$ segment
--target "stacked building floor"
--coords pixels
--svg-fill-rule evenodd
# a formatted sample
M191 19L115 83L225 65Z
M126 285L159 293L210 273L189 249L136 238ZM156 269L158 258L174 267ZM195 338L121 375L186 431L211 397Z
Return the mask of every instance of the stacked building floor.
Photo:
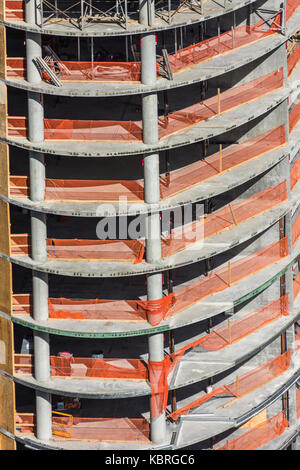
M300 425L300 175L300 0L79 0L0 0L0 403L0 450L42 449L55 450L164 450L187 449L235 450L296 449Z

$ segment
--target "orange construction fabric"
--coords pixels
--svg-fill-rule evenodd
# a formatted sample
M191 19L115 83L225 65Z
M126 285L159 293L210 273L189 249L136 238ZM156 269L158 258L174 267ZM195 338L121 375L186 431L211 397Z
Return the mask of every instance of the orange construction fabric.
M277 262L283 257L288 256L288 238L286 237L254 253L217 270L195 282L157 301L109 300L94 299L86 300L74 300L62 298L49 298L49 312L50 318L71 319L105 320L109 319L114 320L134 321L139 320L145 321L147 315L150 323L157 326L163 318L170 317L210 296L227 288L243 279L256 273L268 266ZM25 315L29 313L31 301L29 295L13 295L13 302L14 313Z
M222 386L183 407L168 415L168 417L176 422L181 415L186 415L193 409L198 408L213 397L220 395L228 395L234 397L239 398L262 386L280 375L288 369L290 364L290 349L288 351L260 366L251 371L244 374L231 384Z
M49 317L53 319L73 319L96 320L106 320L147 321L147 316L145 311L143 308L139 308L139 301L121 300L104 300L100 299L84 300L74 300L63 298L49 298Z
M61 61L57 63L49 61L47 63L51 69L55 66L59 68L61 73L60 80L66 82L90 81L107 82L121 82L125 81L130 82L140 82L141 78L141 62L95 62L69 61Z
M298 238L299 238L300 232L300 213L299 213L296 220L293 225L292 228L292 244L294 245Z
M142 121L103 121L55 119L44 119L45 136L45 140L101 141L142 141ZM230 89L220 94L220 114L224 113L239 106L250 102L273 91L282 87L283 83L283 69L278 70L263 77L258 78L247 83ZM219 114L219 104L218 94L206 100L170 114L167 116L159 118L159 138L162 139L172 134L183 131L206 119L211 118ZM8 117L8 135L11 137L25 138L27 135L27 119L23 117Z
M162 240L162 258L166 258L188 247L209 237L233 228L237 225L251 218L263 213L273 207L285 201L287 197L286 188L286 181L264 190L254 195L243 201L230 204L215 212L206 216L205 218L174 229L169 237Z
M283 257L288 256L288 238L286 237L256 252L237 261L232 262L230 266L225 266L212 272L198 281L188 286L174 292L174 297L176 302L166 317L174 315L200 301L216 293L224 290L234 284L278 261Z
M259 40L276 33L276 31L269 30L267 31L263 31L263 19L255 25L250 26L244 25L238 27L233 30L227 31L219 36L213 37L196 44L192 45L180 50L173 55L169 55L169 60L173 73L175 73L199 63L210 59L218 55L228 53L237 48L239 48ZM276 19L280 21L280 13Z
M300 158L298 158L294 164L291 170L290 175L290 184L292 190L293 188L299 180L300 178Z
M300 269L296 278L293 282L293 283L294 298L295 300L298 295L300 291Z
M284 412L282 411L276 415L265 421L254 428L247 431L238 437L226 442L224 446L218 448L215 450L254 450L271 441L278 436L282 434L289 425L289 423L285 417Z
M270 29L267 31L263 31L263 22L262 20L255 25L249 26L243 25L232 30L226 32L217 37L211 38L177 51L174 55L169 54L169 59L173 73L175 73L199 63L209 60L214 57L221 54L225 54L233 50L258 41L277 32ZM141 78L141 62L92 62L70 61L58 61L60 62L47 61L48 64L51 69L59 69L61 74L60 80L67 82L89 81L112 82L140 82ZM25 66L23 58L7 58L7 77L24 78L24 72ZM160 75L159 66L157 63L157 74ZM280 16L278 15L277 22Z
M171 172L168 176L161 176L161 181L160 188L161 198L165 199L209 179L230 169L238 166L250 160L258 157L285 144L285 135L284 126L279 126L244 142L240 144L228 147L222 150L222 168L220 172L220 153L218 152L204 159L184 167L182 169Z
M288 316L288 295L280 298L240 319L235 321L230 325L222 326L216 329L211 333L193 342L188 344L174 353L165 356L164 360L160 362L148 362L149 376L152 392L152 409L155 416L160 416L165 410L167 405L168 391L168 376L173 369L177 366L184 355L187 351L200 345L203 348L210 351L216 351L221 349L240 340L244 337L250 334L282 316Z
M136 264L142 262L144 251L144 242L136 240L88 240L74 239L70 240L58 239L47 239L48 255L48 259L63 259L76 260L80 259L93 260L116 261L130 261Z
M297 44L292 51L288 58L288 76L290 76L297 65L299 60L300 60L300 45Z
M148 421L143 418L90 418L65 416L63 412L61 417L59 413L52 416L52 431L56 440L79 440L83 441L88 440L92 441L115 442L127 442L150 443L149 439L150 429ZM18 429L22 434L32 434L35 432L36 424L35 414L31 413L20 413L16 412L16 417L17 433Z
M25 69L26 65L25 58L23 57L15 57L9 58L9 56L6 60L6 77L9 78L20 78L25 79Z
M24 2L21 0L5 0L5 20L12 21L18 21L23 20L23 22L25 18L24 11Z
M107 359L86 358L74 357L66 357L50 356L51 372L52 377L58 376L63 377L78 377L111 379L138 380L147 380L148 376L148 371L143 362L137 359Z
M300 118L300 99L294 106L290 113L289 114L289 127L291 133L293 129L294 129L298 122Z
M162 200L195 186L202 182L260 156L285 144L284 126L279 126L247 141L222 150L222 169L220 169L220 154L216 153L203 160L193 163L160 178L160 192ZM128 202L139 202L144 200L144 180L129 181L123 180L72 180L52 179L46 178L45 200L76 201L118 201L121 196L126 197ZM29 178L25 176L10 176L10 197L29 197Z
M286 9L286 20L288 21L293 14L300 5L299 2L299 0L287 0Z
M242 105L250 102L275 90L283 87L283 68L278 71L272 72L262 77L260 77L242 85L226 90L220 94L220 114L224 113ZM219 114L218 103L218 94L200 103L198 103L160 118L159 119L159 138L162 139L172 134L177 133L191 127L200 122L218 115Z

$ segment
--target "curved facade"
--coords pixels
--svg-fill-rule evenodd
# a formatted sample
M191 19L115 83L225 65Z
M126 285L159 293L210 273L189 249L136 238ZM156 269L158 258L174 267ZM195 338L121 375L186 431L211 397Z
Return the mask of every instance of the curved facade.
M294 449L300 428L297 407L297 385L300 375L298 321L300 314L300 237L299 177L300 57L299 31L300 5L298 0L225 0L224 4L208 1L131 1L51 2L2 0L0 11L0 86L1 92L0 163L0 396L8 406L0 410L0 449L101 449L105 450L194 449Z

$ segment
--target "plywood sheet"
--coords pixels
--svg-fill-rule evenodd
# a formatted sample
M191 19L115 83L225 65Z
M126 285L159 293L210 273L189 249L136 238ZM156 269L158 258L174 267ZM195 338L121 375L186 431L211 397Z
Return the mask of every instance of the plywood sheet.
M0 0L0 20L4 20L5 10L5 0Z
M0 311L8 315L12 315L12 268L10 262L0 257Z
M0 200L0 253L10 256L10 226L9 207L8 203L4 202L5 201Z
M8 431L13 434L15 434L15 391L14 382L9 378L5 377L0 374L0 403L5 403L5 406L0 406L0 427Z
M0 451L3 450L16 450L16 444L15 440L10 438L5 435L0 433Z
M4 371L12 375L14 367L13 342L13 326L11 321L0 316L0 370Z
M0 136L4 138L8 137L7 136L7 90L6 85L2 82L0 82Z
M0 142L0 194L5 196L8 197L9 195L9 150L8 145L3 142Z
M0 25L0 78L6 78L6 28L2 25ZM1 11L0 14L1 15ZM1 20L1 16L0 17Z

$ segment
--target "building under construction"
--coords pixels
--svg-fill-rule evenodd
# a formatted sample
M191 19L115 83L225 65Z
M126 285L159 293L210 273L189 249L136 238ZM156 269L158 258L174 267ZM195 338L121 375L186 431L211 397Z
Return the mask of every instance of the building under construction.
M300 422L300 268L300 0L0 0L0 450L40 449L137 450L162 449L296 449Z

